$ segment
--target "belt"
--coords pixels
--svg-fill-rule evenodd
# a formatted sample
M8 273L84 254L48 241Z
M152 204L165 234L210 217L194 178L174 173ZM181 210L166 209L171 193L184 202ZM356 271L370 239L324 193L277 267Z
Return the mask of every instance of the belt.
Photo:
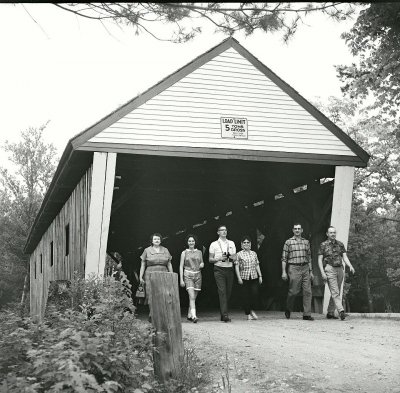
M309 262L304 262L306 263L288 263L288 265L300 266L304 266L309 264Z
M184 271L184 272L195 273L200 273L200 271L193 271L185 268Z

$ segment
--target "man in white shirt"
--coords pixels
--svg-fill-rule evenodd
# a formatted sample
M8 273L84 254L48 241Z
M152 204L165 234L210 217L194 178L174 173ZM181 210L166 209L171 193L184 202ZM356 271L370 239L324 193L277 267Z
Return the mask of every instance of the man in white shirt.
M228 305L231 293L234 277L233 262L236 257L236 248L234 242L227 239L227 227L224 225L220 225L216 231L219 236L218 240L212 242L209 248L209 262L214 264L214 275L218 291L221 316L221 321L227 322L231 321L228 314Z

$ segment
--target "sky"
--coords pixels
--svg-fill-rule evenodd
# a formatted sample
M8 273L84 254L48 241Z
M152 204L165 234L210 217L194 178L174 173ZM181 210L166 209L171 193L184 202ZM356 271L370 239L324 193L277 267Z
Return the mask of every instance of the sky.
M180 44L159 41L145 34L135 35L133 29L109 24L105 27L97 22L77 17L50 4L0 4L0 51L2 59L0 63L0 105L1 111L0 146L7 140L13 142L18 141L20 132L30 127L38 127L49 121L44 134L45 142L54 144L60 157L69 140L117 108L225 39L224 35L215 33L211 25L205 25L203 33L192 41ZM308 100L313 101L318 97L341 96L340 85L334 66L355 62L340 34L350 29L355 20L336 22L321 14L314 14L306 18L307 25L300 26L298 31L288 45L284 44L280 34L269 35L259 32L246 38L242 33L234 36L243 46ZM6 155L0 150L0 165L7 166ZM154 31L161 32L160 26Z

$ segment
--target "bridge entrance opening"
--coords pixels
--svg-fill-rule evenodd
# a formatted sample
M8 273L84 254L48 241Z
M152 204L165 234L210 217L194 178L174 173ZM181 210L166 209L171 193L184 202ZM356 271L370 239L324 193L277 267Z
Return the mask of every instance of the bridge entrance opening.
M270 310L284 310L288 284L281 280L281 254L284 241L292 235L292 224L298 221L302 223L304 230L303 235L311 241L315 270L318 274L316 255L318 244L324 239L325 229L329 224L332 205L334 166L246 160L204 158L123 154L118 154L107 251L110 255L117 251L122 257L124 270L135 288L140 268L140 255L148 244L151 233L160 232L163 236L162 244L171 252L174 272L179 272L180 253L185 249L185 237L191 233L197 235L205 264L202 289L197 301L199 308L218 308L218 296L213 273L213 265L208 262L208 249L211 242L217 239L217 226L224 223L228 229L228 239L233 240L239 252L241 236L248 234L252 239L252 249L258 253L264 282L259 291L259 309ZM314 308L317 312L322 305L323 284L317 273L313 288ZM231 308L241 308L241 290L235 279L231 301ZM180 298L182 309L188 306L188 297L184 289L180 287Z

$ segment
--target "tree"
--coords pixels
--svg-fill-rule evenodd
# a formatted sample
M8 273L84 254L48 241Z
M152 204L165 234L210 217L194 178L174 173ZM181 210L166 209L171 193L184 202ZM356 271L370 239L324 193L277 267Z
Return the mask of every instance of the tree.
M369 312L380 311L400 310L400 304L399 300L400 294L399 281L400 265L399 261L400 251L398 244L400 244L400 215L397 209L383 213L379 213L379 204L373 203L365 204L364 200L355 195L352 208L351 229L349 243L349 254L356 271L356 276L350 277L349 282L351 284L349 298L356 304ZM366 301L360 301L363 297Z
M312 12L320 12L331 17L336 20L344 20L354 14L355 10L352 4L338 2L306 3L298 4L289 2L273 3L259 3L254 3L71 3L53 4L58 7L81 17L99 21L112 21L134 27L137 35L143 31L158 39L176 42L184 42L192 39L202 31L200 22L208 22L218 31L230 36L241 30L248 36L258 30L268 33L282 30L285 43L296 31L300 23L304 23L303 18ZM160 38L155 33L155 27L171 27L167 38Z
M354 56L358 56L360 62L347 66L341 65L336 67L339 77L344 84L342 91L350 97L364 102L371 93L374 99L372 107L377 108L390 117L396 119L399 125L400 89L400 2L384 3L372 3L367 9L362 10L350 32L342 35ZM400 130L398 126L398 137L400 137Z
M355 176L349 244L349 257L356 270L356 275L348 278L347 283L350 287L347 299L352 305L352 310L373 312L375 310L400 310L400 235L400 141L395 137L396 122L384 120L382 116L376 115L369 115L364 111L359 111L353 100L330 97L327 103L315 102L316 106L372 155L368 167L356 169Z
M355 192L360 194L367 195L370 200L380 200L379 204L381 208L385 208L389 205L400 205L400 141L397 137L396 129L398 121L385 119L381 114L370 115L364 108L360 110L354 101L348 98L329 97L327 102L323 102L319 99L313 103L317 107L328 117L366 150L370 153L371 157L368 167L356 170L355 185Z
M24 278L28 272L27 256L22 253L30 229L38 212L45 193L49 185L56 167L56 150L53 145L44 143L43 134L46 124L38 128L31 128L21 133L21 141L16 143L5 142L3 150L9 154L9 160L13 165L14 170L0 168L0 182L1 186L0 193L1 202L0 213L0 268L2 273L0 280L0 305L10 301L16 301L21 293Z

